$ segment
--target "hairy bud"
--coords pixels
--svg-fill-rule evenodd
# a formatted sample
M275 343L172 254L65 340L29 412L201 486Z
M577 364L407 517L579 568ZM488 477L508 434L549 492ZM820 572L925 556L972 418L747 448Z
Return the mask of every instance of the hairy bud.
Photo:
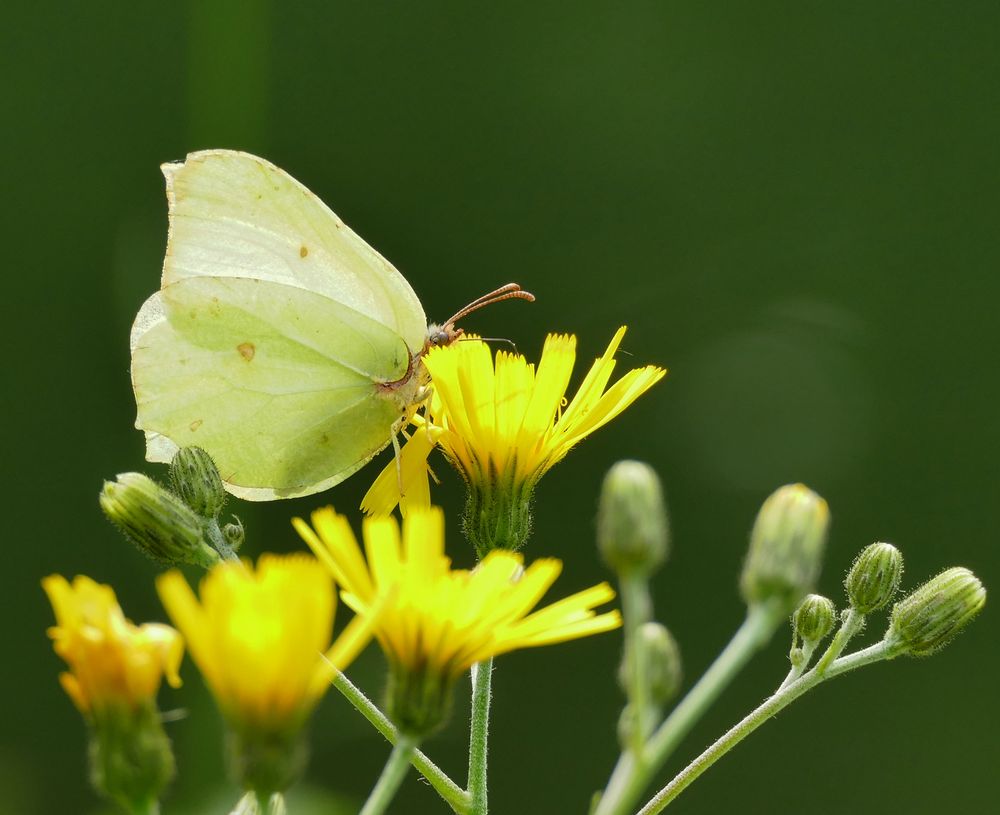
M801 602L793 615L793 626L794 636L800 637L803 642L814 645L822 640L832 631L837 618L835 606L831 600L823 596L815 594L809 594Z
M782 486L766 499L757 516L751 535L750 544L741 579L741 591L746 602L751 605L774 599L779 600L789 613L814 586L820 572L829 523L829 511L826 501L802 484Z
M216 466L210 455L201 448L192 446L179 449L172 459L170 466L170 478L173 489L189 507L197 513L207 518L217 518L226 501L226 493Z
M99 503L106 517L139 549L154 560L171 565L189 563L208 568L219 560L218 553L203 540L203 520L177 496L142 473L119 474L115 482L105 482L99 497Z
M952 567L932 578L894 606L886 639L898 642L904 653L916 656L928 655L945 646L982 610L986 600L986 591L979 579L968 568Z
M605 477L599 501L597 532L599 549L604 560L611 568L620 573L648 573L661 564L667 556L669 535L666 509L659 478L649 465L635 461L621 461L612 466Z
M888 604L897 592L903 574L903 558L901 552L895 547L888 543L877 542L865 548L856 559L845 580L845 586L851 605L859 612L866 614L879 610Z

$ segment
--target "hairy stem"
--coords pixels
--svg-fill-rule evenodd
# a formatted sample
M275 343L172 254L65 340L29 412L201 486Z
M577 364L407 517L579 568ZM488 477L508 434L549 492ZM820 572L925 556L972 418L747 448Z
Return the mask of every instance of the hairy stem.
M488 812L487 781L488 735L493 661L491 657L472 667L472 702L469 753L468 778L468 794L471 802L470 815L484 815Z
M657 815L713 764L765 722L812 688L824 681L859 667L896 656L898 652L892 644L883 641L831 663L825 671L821 673L819 665L783 689L778 691L733 727L692 762L661 790L639 811L638 815Z

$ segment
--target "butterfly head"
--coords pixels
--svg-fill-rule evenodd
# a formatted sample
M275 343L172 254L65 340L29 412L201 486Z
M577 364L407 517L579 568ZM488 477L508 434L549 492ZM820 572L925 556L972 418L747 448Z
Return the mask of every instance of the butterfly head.
M493 291L476 299L460 310L443 324L429 324L423 354L432 348L450 345L462 336L464 332L462 328L456 328L455 324L458 320L487 305L509 299L520 299L532 302L536 299L531 293L524 290L517 283L509 283Z

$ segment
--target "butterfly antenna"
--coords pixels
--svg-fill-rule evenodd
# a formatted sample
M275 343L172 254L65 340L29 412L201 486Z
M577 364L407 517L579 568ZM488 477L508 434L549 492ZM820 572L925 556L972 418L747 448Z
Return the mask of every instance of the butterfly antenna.
M469 341L480 341L488 343L494 342L509 345L512 350L516 353L517 351L517 347L514 341L508 338L486 337L473 337L463 336L458 338L458 342Z
M485 295L481 296L464 307L446 321L445 325L451 325L471 313L488 305L511 299L521 299L532 303L535 299L534 295L523 289L516 283L508 283Z

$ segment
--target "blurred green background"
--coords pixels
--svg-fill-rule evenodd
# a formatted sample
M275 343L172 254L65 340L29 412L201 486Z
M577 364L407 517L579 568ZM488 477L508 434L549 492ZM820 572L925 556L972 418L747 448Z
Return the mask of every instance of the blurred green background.
M542 482L529 556L553 555L567 561L556 591L564 594L606 577L593 547L593 510L602 473L618 457L639 457L659 468L669 494L674 540L671 561L656 578L657 611L682 644L689 686L727 640L744 613L735 588L750 523L761 500L782 482L803 480L829 499L835 520L821 589L840 600L840 581L855 552L874 539L892 540L905 551L909 587L946 565L965 564L1000 591L1000 563L994 527L998 495L997 357L1000 5L887 2L368 4L243 2L27 4L6 8L0 34L3 117L4 340L5 664L1 679L0 810L13 813L98 812L84 775L84 727L55 681L60 665L43 633L52 616L37 581L47 573L85 574L112 584L135 620L164 619L151 587L155 569L117 536L97 510L101 479L145 466L128 377L127 329L141 301L157 287L167 224L160 163L208 146L239 148L264 155L303 181L407 276L431 317L441 318L492 286L514 279L536 292L538 303L491 307L465 324L486 335L509 337L534 358L548 330L577 332L584 362L600 352L618 324L629 324L624 364L664 363L671 376L622 417L590 439ZM821 687L740 746L676 803L677 813L981 813L996 803L998 627L990 609L947 651L927 661L898 660ZM501 658L498 664L492 749L492 812L582 813L615 759L617 635L607 636ZM165 813L224 812L237 793L222 780L218 717L189 662L182 691L160 693L163 707L186 707L190 717L170 725L181 765ZM367 793L387 754L386 746L335 692L316 715L307 789L326 788L355 803ZM786 671L787 639L783 631L706 717L668 767L675 771L772 690ZM378 468L372 466L321 498L235 509L249 526L249 551L301 549L287 519L327 501L352 512ZM461 779L467 704L427 750ZM428 787L410 778L393 812L443 812ZM462 490L441 464L454 559L469 563L455 524ZM351 673L373 693L382 683L381 656L372 648Z

